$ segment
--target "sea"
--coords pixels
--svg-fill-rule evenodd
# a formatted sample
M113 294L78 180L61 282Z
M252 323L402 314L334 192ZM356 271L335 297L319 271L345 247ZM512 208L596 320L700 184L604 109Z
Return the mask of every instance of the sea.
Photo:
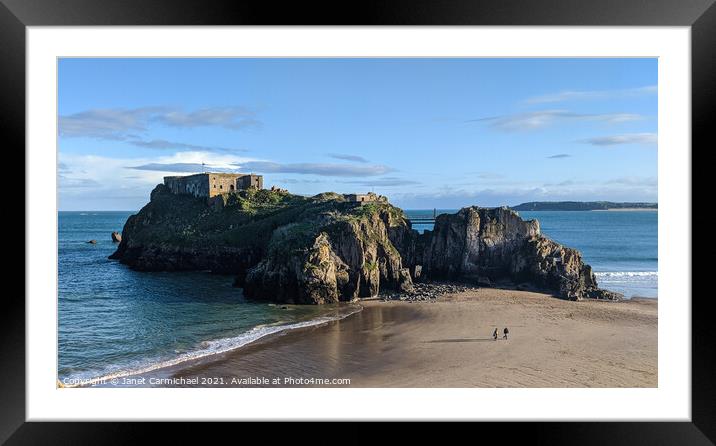
M107 258L116 248L110 237L111 231L120 231L131 212L58 212L58 379L68 385L101 383L117 377L138 375L178 366L230 351L270 335L341 319L361 309L358 305L334 305L316 306L280 305L246 301L240 289L233 287L231 277L202 272L138 272ZM593 266L600 287L623 293L627 297L657 298L657 211L540 211L519 213L524 219L539 219L543 233L557 242L580 250L586 262ZM406 210L409 219L431 219L435 210ZM414 224L417 231L432 229L432 223ZM437 209L437 213L457 211Z

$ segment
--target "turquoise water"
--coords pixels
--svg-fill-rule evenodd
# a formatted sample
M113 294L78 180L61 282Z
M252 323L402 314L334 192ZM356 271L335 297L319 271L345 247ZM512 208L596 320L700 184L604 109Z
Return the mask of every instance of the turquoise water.
M627 297L657 297L658 269L658 212L652 211L520 211L520 216L525 219L535 219L539 220L543 234L566 246L575 248L581 251L585 262L592 266L600 286L607 289L623 293ZM407 218L432 218L434 210L405 210ZM432 229L433 224L419 224L412 226L417 230ZM455 209L438 209L436 214L457 212Z
M107 257L117 248L110 238L111 231L120 231L131 212L59 212L58 308L59 326L59 378L85 379L141 373L234 349L267 335L290 328L314 324L342 317L356 310L356 306L281 306L245 301L240 290L232 287L232 277L201 273L159 273L137 272ZM522 217L539 219L544 233L557 241L582 251L586 261L594 267L601 286L633 296L657 297L657 212L521 212ZM409 217L432 217L433 210L425 211L406 211ZM415 225L417 230L430 229L433 225ZM87 244L91 239L97 240L97 245Z
M232 277L199 272L193 273L151 273L134 271L116 261L106 259L116 248L110 237L111 231L120 231L131 212L59 212L58 308L59 328L59 379L68 378L86 379L153 369L233 349L266 335L288 328L339 317L355 309L332 306L279 306L263 303L247 302L239 289L232 287ZM91 239L97 240L97 245L87 244Z

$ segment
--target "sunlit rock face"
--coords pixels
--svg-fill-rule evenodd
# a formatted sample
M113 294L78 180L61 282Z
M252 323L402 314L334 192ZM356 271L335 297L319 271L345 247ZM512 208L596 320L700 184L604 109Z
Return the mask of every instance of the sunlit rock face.
M117 250L111 257L137 270L152 271L206 270L235 276L235 285L244 289L245 296L252 299L287 303L320 304L348 301L375 296L383 289L412 294L414 281L455 280L481 285L498 283L526 284L563 298L576 300L585 298L618 299L620 295L599 289L590 266L584 263L579 252L542 237L537 220L525 221L514 211L507 208L467 207L454 214L443 214L436 218L434 230L419 234L413 229L401 210L383 199L367 203L356 203L339 194L325 193L310 197L293 195L284 190L249 190L229 192L210 199L172 193L162 184L151 193L151 201L125 223Z

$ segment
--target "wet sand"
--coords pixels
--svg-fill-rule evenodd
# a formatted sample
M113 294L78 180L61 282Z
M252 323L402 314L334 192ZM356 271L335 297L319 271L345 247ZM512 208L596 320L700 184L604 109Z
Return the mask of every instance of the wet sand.
M370 301L362 302L364 310L345 319L321 326L291 331L256 343L205 363L187 367L168 375L174 378L196 379L200 382L181 385L203 387L297 387L306 386L329 387L654 387L658 386L657 363L657 301L653 299L637 299L621 302L584 301L580 302L563 301L544 294L509 290L481 289L443 297L434 302L417 303ZM349 379L351 384L329 384L305 381L310 378ZM501 332L506 325L510 330L509 339L494 341L491 336L496 327Z

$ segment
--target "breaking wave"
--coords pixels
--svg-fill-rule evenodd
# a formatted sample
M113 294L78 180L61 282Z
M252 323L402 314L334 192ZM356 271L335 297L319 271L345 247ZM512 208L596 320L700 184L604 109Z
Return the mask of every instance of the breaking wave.
M658 278L658 272L652 271L641 271L639 272L595 272L596 278L609 279L620 279L633 277L646 279L649 278Z
M170 359L153 362L122 370L111 372L91 378L67 377L62 380L64 387L81 387L107 383L113 379L139 375L189 362L238 349L267 336L291 330L316 326L343 319L362 310L361 306L355 306L348 309L338 310L331 314L304 321L289 324L277 325L259 325L237 336L201 342L199 349L184 353Z
M605 289L623 294L627 298L636 297L657 298L658 292L658 272L654 271L613 271L609 272L595 272L598 285Z

